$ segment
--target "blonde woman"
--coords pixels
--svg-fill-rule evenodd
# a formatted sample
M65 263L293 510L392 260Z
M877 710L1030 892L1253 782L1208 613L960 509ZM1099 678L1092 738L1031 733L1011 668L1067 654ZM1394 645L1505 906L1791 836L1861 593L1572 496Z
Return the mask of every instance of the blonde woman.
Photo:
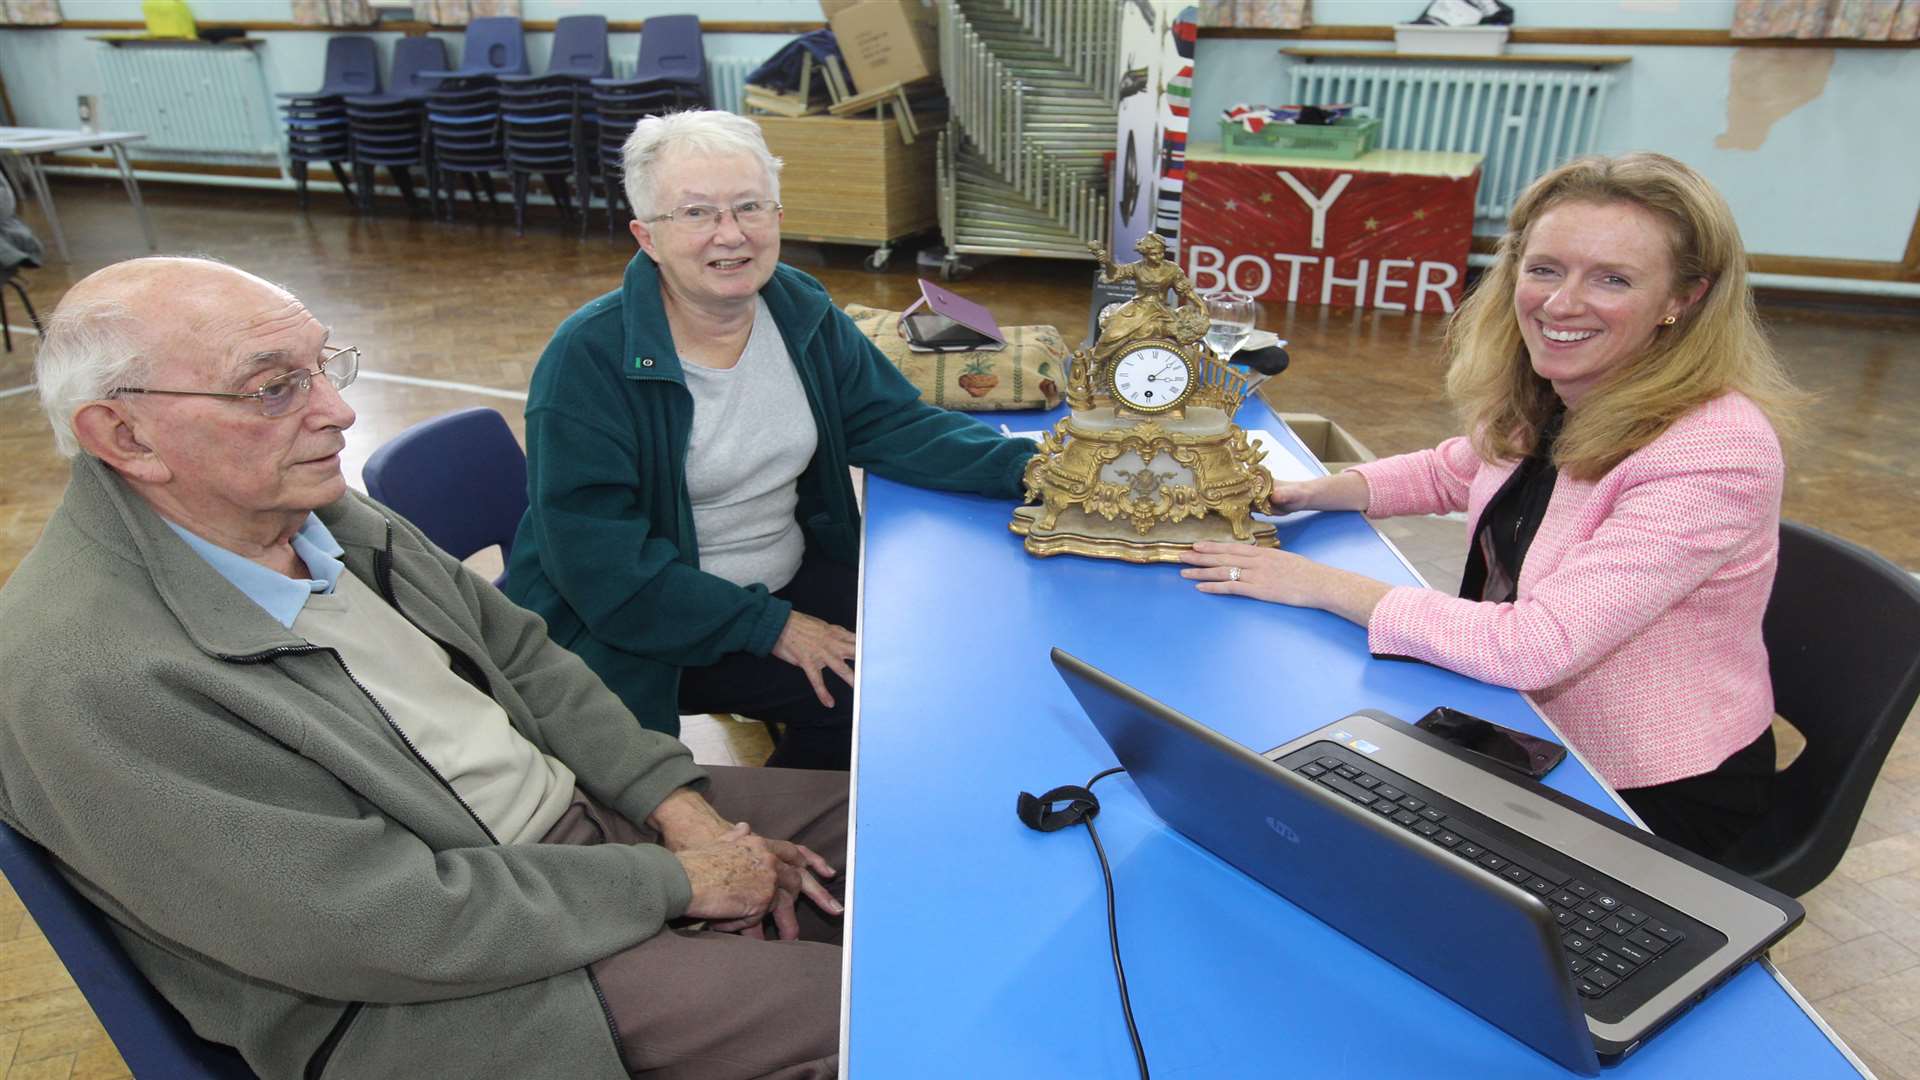
M1276 484L1276 509L1361 510L1371 517L1465 511L1471 544L1460 598L1382 583L1282 551L1200 543L1186 559L1201 590L1327 610L1366 627L1374 654L1420 660L1531 694L1542 709L1656 832L1706 855L1722 851L1765 811L1774 765L1771 690L1761 624L1775 574L1783 464L1777 431L1800 400L1759 327L1745 277L1746 256L1729 208L1704 178L1671 157L1644 153L1576 160L1541 178L1519 199L1493 265L1450 325L1448 391L1464 414L1469 435L1310 482Z

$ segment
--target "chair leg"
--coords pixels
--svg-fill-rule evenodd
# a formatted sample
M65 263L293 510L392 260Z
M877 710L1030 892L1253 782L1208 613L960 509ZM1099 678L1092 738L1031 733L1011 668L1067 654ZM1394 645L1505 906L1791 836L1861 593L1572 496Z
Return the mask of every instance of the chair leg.
M525 229L525 215L530 179L529 175L516 170L511 173L513 211L516 236L524 237Z
M308 179L308 163L303 160L295 160L290 163L290 169L293 173L296 184L298 196L298 206L303 212L309 208Z
M421 208L414 186L409 167L403 165L389 166L389 172L407 204L410 216L415 217L419 216Z
M577 160L574 178L576 189L579 193L578 238L584 241L590 220L593 198L593 189L591 185L591 175L584 160Z
M10 354L13 350L11 333L6 306L4 287L0 287L0 341L4 341L4 351ZM9 278L5 280L7 284L11 284L13 279Z
M24 287L17 276L9 281L21 300L26 309L31 324L36 332L44 335L46 329L38 316Z
M490 217L493 210L498 204L496 196L496 188L492 173L488 172L478 174L480 181L484 188L489 208Z
M340 185L350 209L358 209L358 202L355 195L355 188L339 161L331 160L328 163L337 181Z
M564 222L570 224L574 213L573 200L566 173L543 173L543 179L550 195L560 209Z
M375 167L371 165L357 162L353 164L355 182L354 190L356 210L363 215L371 214L373 210L372 191L373 192Z

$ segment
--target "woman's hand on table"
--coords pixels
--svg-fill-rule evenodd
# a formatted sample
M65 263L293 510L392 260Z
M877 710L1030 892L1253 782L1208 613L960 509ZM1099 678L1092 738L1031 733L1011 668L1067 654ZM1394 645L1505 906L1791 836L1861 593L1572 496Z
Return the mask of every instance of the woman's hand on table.
M835 702L826 685L823 671L831 669L850 689L854 677L851 663L855 654L856 638L854 632L794 609L771 650L776 658L800 668L807 676L821 705L832 708Z
M1182 555L1182 576L1196 582L1196 587L1203 592L1246 597L1293 606L1324 609L1365 627L1378 603L1390 589L1385 583L1314 561L1288 551L1245 544L1200 541Z
M1305 510L1345 510L1364 511L1368 505L1369 493L1367 482L1362 474L1350 471L1305 481L1275 481L1270 499L1275 515Z

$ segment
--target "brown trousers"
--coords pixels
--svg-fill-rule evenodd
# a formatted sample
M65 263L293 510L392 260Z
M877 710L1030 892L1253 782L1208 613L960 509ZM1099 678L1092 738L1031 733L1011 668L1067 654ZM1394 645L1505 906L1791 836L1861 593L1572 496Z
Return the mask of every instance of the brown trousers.
M842 927L803 898L796 907L801 937L795 941L759 940L707 931L671 929L591 965L622 1038L625 1063L631 1075L652 1080L812 1080L837 1076ZM844 871L847 827L848 773L714 766L706 798L725 818L748 822L757 834L802 843ZM656 843L657 834L576 791L575 802L541 841L549 843ZM844 876L826 882L837 898L844 898Z

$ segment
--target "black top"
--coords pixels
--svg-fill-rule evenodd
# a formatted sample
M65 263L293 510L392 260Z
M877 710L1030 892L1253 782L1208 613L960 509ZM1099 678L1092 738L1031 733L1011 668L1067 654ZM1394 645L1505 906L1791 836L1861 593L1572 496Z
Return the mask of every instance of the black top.
M1558 472L1552 461L1554 443L1563 425L1565 413L1563 404L1545 421L1532 452L1509 477L1484 510L1468 554L1460 594L1463 599L1501 603L1513 602L1522 563L1550 503Z

